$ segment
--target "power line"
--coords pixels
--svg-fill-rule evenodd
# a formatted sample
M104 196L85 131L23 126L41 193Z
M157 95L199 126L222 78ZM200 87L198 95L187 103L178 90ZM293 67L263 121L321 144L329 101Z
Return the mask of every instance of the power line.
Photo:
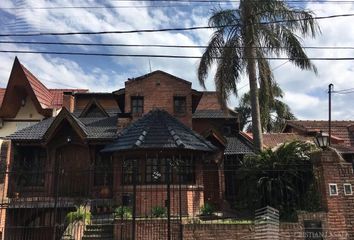
M51 42L35 41L37 42L29 41L0 41L0 44L18 44L41 45L53 45L76 46L85 46L108 47L144 47L151 48L149 47L156 48L191 48L204 49L209 46L205 45L177 45L155 44L126 44L116 43L118 44L112 43L91 43L69 42ZM343 50L354 50L354 46L304 46L301 48L308 49L318 49L320 50L325 49L329 50L331 49L338 50L342 49ZM257 48L268 48L270 47L260 46L258 47L254 47ZM219 48L236 48L234 47L216 47ZM241 46L237 48L245 48ZM279 47L282 48L287 48L285 47Z
M56 32L58 33L52 32L37 33L21 34L0 34L0 37L12 37L41 36L55 36L62 35L60 36L73 35L88 35L111 34L118 34L141 33L163 32L178 31L189 31L194 30L213 29L218 27L207 26L195 26L197 27L178 28L174 28L152 29L129 30L108 31L86 32ZM258 24L270 24L290 22L303 21L314 19L318 20L345 17L353 17L354 13L349 13L351 14L346 14L334 15L318 17L305 18L293 20L280 20L268 22L255 23ZM217 28L228 27L234 27L238 25L230 24L232 25L222 25Z
M176 55L161 55L155 54L157 55L147 54L130 54L108 53L99 53L77 52L68 52L46 51L33 51L13 50L0 50L0 52L5 53L13 53L34 54L38 54L61 55L68 55L87 56L91 56L114 57L130 57L143 58L147 57L154 58L165 58L186 59L199 59L202 57L200 56ZM310 57L305 59L317 61L353 61L354 57L333 58L333 57ZM299 58L279 57L269 57L261 59L270 60L300 60L305 58ZM244 59L253 59L257 60L261 58L241 58ZM215 59L221 59L220 57Z
M194 7L207 7L216 6L212 3L216 3L224 5L228 5L234 3L239 3L240 1L210 1L194 0L196 1L180 0L176 1L166 0L159 1L144 1L147 2L165 2L167 3L172 2L175 4L177 3L178 5L135 5L125 6L127 5L119 6L108 6L110 5L102 6L64 6L42 7L8 7L0 8L0 10L49 10L70 9L109 9L132 8L169 8L174 7L178 8L189 7L187 8ZM290 3L304 3L327 4L333 4L331 3L340 4L350 4L354 3L354 1L328 1L324 2L320 1L316 1L306 0L308 1L300 0L298 1L294 0L284 1ZM122 2L139 2L137 1L127 0L125 1L119 1ZM190 3L199 3L198 5ZM200 5L201 2L204 5Z
M0 10L55 10L66 9L64 10L71 9L111 9L142 8L180 8L201 7L214 7L216 6L211 4L199 5L187 5L184 3L180 3L182 4L174 5L140 5L132 6L134 5L128 6L66 6L46 7L16 7L0 8ZM220 3L218 4L226 5L226 3Z
M228 3L240 3L240 0L147 0L144 2L177 2L196 3L203 3L207 2L210 3L219 3L223 2ZM346 0L334 1L336 0L329 0L325 2L322 1L318 0L284 0L284 2L289 3L326 3L326 2L333 3L353 3L354 1ZM113 2L138 2L142 0L140 0L110 0ZM262 0L246 0L249 1L255 1L253 2L264 1Z

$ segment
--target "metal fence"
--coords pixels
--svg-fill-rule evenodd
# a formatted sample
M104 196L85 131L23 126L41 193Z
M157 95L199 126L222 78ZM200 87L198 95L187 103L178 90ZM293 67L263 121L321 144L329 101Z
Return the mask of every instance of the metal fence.
M0 188L0 221L1 239L10 240L46 240L51 239L56 240L65 239L69 240L90 239L174 239L203 239L202 235L204 225L211 229L216 226L243 225L254 226L256 210L266 206L270 206L279 209L280 221L297 222L297 211L318 211L322 210L317 181L311 166L300 167L294 172L294 166L276 170L262 170L242 168L236 165L228 164L218 166L213 163L207 163L199 170L191 162L187 162L183 171L175 171L173 164L158 164L152 160L146 164L143 171L138 170L139 163L135 161L125 161L122 169L101 168L78 171L30 171L24 166L2 174ZM191 229L196 226L201 227L200 233L191 233ZM215 239L221 239L222 233L215 230ZM248 233L241 239L253 239L254 235Z

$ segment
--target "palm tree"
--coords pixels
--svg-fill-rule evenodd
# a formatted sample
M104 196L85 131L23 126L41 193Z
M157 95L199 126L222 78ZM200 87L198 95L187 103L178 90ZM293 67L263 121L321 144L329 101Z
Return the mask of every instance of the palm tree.
M287 5L283 0L241 0L238 9L232 9L215 11L209 20L209 26L213 27L215 30L201 59L198 70L198 77L201 85L205 87L205 80L210 69L213 63L217 62L217 67L214 79L220 102L225 108L227 99L231 93L237 94L237 85L243 73L247 73L249 80L252 115L252 122L255 150L262 150L262 133L258 93L258 78L259 80L259 85L264 89L266 94L272 96L271 87L274 80L267 56L278 56L282 54L288 55L290 61L302 69L312 70L316 72L316 68L311 62L302 48L301 40L298 35L315 37L320 30L313 16L312 12L295 8Z
M262 130L268 132L279 132L283 129L286 120L296 120L296 118L291 111L289 106L285 103L280 100L283 98L283 92L277 84L272 85L272 98L266 94L264 89L259 88L260 112L261 116L260 115ZM240 121L240 129L244 129L247 125L247 130L252 128L251 120L251 112L250 93L248 92L241 97L239 106L235 110L239 113Z

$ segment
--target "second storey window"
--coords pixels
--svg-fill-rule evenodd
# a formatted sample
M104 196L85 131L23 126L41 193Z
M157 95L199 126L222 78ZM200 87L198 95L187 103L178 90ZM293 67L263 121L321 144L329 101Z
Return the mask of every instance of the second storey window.
M143 113L144 102L144 98L140 96L133 96L135 97L131 97L131 110L133 114L138 114L136 113L140 114Z
M186 97L184 97L178 96L174 97L174 113L177 114L186 114Z

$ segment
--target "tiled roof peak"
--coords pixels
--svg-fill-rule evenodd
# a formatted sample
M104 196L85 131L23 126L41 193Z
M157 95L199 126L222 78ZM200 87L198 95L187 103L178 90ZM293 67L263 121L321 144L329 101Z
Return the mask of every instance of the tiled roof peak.
M118 139L113 143L107 146L104 151L108 152L130 150L135 148L148 149L182 149L201 151L212 151L216 150L215 146L193 131L164 110L158 109L154 109L133 123L122 131L119 135Z

